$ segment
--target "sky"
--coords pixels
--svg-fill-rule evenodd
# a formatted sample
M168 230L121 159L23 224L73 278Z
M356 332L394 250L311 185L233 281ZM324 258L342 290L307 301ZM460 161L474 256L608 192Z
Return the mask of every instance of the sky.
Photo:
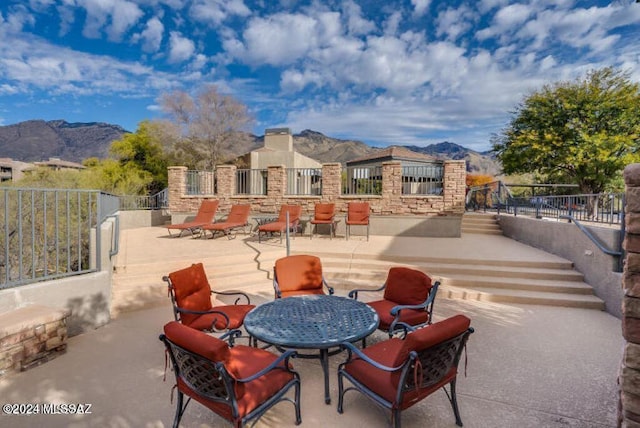
M178 90L192 92L209 83L246 105L254 120L251 132L263 136L265 128L290 127L295 134L307 128L335 138L355 139L373 146L404 145L424 146L446 140L479 151L491 149L490 136L505 127L519 101L545 84L582 78L589 71L610 65L629 72L631 80L640 82L640 4L632 0L587 1L565 0L481 0L469 1L411 0L327 0L323 1L265 0L1 0L0 5L0 126L33 119L112 123L134 132L142 120L164 117L157 101L162 94Z

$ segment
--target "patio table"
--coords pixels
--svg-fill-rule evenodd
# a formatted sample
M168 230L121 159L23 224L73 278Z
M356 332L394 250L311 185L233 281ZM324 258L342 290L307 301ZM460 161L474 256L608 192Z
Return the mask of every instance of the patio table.
M379 323L379 316L370 306L357 300L331 295L304 295L279 299L260 305L247 314L244 321L245 328L249 335L263 342L282 348L307 349L318 349L320 354L299 354L303 358L319 358L324 374L325 403L330 404L328 361L329 356L342 351L338 348L329 353L329 348L335 348L342 342L353 342L363 339L375 331Z

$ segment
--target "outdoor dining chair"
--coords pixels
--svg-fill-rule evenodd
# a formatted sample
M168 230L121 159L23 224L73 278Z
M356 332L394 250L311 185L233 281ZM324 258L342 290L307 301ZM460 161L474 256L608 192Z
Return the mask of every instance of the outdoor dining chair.
M366 302L378 313L380 320L379 329L388 332L390 337L399 332L406 334L408 325L415 328L431 324L434 302L439 285L439 281L432 282L431 278L421 271L404 267L391 267L388 272L387 280L379 289L355 289L347 293L349 297L357 299L359 292L369 292L384 291L383 298L372 302Z
M185 325L198 330L214 332L242 327L246 314L256 306L251 304L247 294L240 292L222 292L212 290L209 283L202 263L197 263L189 267L171 273L162 279L168 283L168 292L172 303L175 320L181 322ZM237 296L234 304L213 306L210 297L214 295ZM246 304L238 304L242 299L246 299Z
M334 295L334 289L328 285L323 276L321 260L318 257L310 255L293 255L276 260L274 267L274 276L273 283L276 299L278 298L309 294L325 294L325 287L329 295Z
M443 321L412 331L403 339L395 337L375 344L361 350L350 343L342 343L343 348L348 351L347 360L338 367L338 381L339 393L338 412L343 414L344 394L350 390L358 390L377 404L391 411L391 423L396 428L401 428L401 413L441 388L445 390L453 410L457 425L462 426L456 393L457 370L460 358L469 336L474 330L470 326L470 319L463 315L457 315ZM345 389L344 382L346 378L353 386ZM445 387L449 384L449 392Z
M298 228L301 212L301 207L298 205L282 205L280 211L278 218L275 222L266 223L258 227L258 238L260 243L261 234L278 232L280 235L280 242L282 242L283 233L288 229L293 232L294 238ZM287 212L289 216L289 222L287 225Z
M301 424L300 401L300 378L298 373L292 369L290 359L296 355L295 351L289 350L278 356L260 348L238 345L230 347L228 342L222 339L231 339L241 333L235 329L227 333L221 338L216 338L173 321L164 326L164 333L159 338L164 343L171 360L176 380L177 398L173 427L177 428L189 402L193 399L239 428L249 421L258 419L274 405L287 400L295 406L295 425ZM293 399L287 393L293 387Z
M309 221L313 228L310 228L310 239L312 239L315 230L317 232L317 225L322 224L329 225L330 239L335 235L335 228L336 224L335 219L335 203L319 203L315 204L314 211L314 217Z
M175 236L171 234L171 230L178 230L181 232L175 237L180 237L184 231L189 231L192 236L203 227L203 226L214 222L217 209L219 204L219 200L203 200L195 217L193 220L181 223L174 224L166 226L170 236Z
M236 237L230 233L233 231L242 228L246 228L249 224L248 222L251 206L248 204L244 204L240 205L232 205L226 220L219 222L208 224L201 227L206 238L206 231L211 231L211 237L214 238L217 232L222 232L229 239Z
M350 202L348 204L346 222L346 239L349 239L351 230L351 226L366 226L367 230L367 241L369 240L370 216L370 206L368 202Z

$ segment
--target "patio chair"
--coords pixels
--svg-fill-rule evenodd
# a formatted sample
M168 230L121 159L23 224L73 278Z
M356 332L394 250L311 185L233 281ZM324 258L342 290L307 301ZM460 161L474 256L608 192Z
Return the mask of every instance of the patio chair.
M299 221L301 212L301 207L297 205L282 205L280 211L278 218L275 222L268 223L258 226L258 237L260 242L262 232L263 233L270 233L279 232L280 236L280 242L282 242L282 234L288 229L293 232L294 239L295 237L296 231L299 225ZM287 226L286 216L289 212L289 223Z
M172 303L175 320L194 329L203 331L216 332L224 330L236 329L242 326L246 314L256 306L251 304L247 294L240 292L220 292L212 290L209 283L202 263L197 263L189 267L171 273L162 279L168 283L168 292ZM211 300L211 294L234 296L238 296L234 304L213 306ZM238 304L242 298L246 299L246 304Z
M360 291L372 292L385 290L382 299L366 303L378 313L380 320L379 329L388 332L390 337L401 331L406 334L408 325L415 328L422 326L429 325L432 321L433 308L434 302L439 285L439 281L432 282L431 278L423 272L405 267L393 267L389 269L387 279L383 286L377 289L355 289L349 292L348 296L357 299Z
M301 424L300 405L300 379L298 373L293 370L289 360L297 353L290 350L278 356L262 349L240 345L230 347L227 342L187 327L175 321L164 325L164 333L159 338L165 345L171 360L176 379L177 401L173 427L177 428L189 402L193 399L239 428L249 421L257 420L276 404L285 401L291 402L295 409L296 425ZM227 333L225 338L237 336L238 330ZM287 392L294 387L294 398L287 397Z
M274 267L274 275L273 284L276 299L286 297L309 294L326 294L324 288L327 289L328 294L333 295L335 290L328 285L323 276L321 262L318 257L310 255L293 255L276 260Z
M319 203L315 204L314 211L314 218L309 221L312 226L310 233L310 239L312 239L314 231L317 231L317 224L328 224L330 228L330 240L335 234L335 203Z
M211 231L211 237L214 238L217 232L221 232L230 239L234 238L236 235L231 236L231 232L240 228L244 229L249 225L248 221L251 207L248 203L241 205L232 205L229 213L225 221L208 224L201 227L206 238L206 231Z
M184 231L189 231L192 236L204 226L214 222L216 212L219 204L219 200L203 200L195 217L192 221L185 222L166 226L171 237L171 230L178 230L181 232L175 237L181 237Z
M397 428L401 428L401 413L439 389L443 388L450 402L458 426L462 426L456 395L456 384L458 363L469 336L474 330L470 326L470 319L461 314L437 323L411 332L403 339L391 338L361 350L350 343L341 344L348 352L347 360L338 367L339 402L337 410L342 415L345 391L358 390L377 404L391 411L391 424ZM348 380L354 386L344 389L344 379ZM445 388L448 383L449 391Z
M369 231L370 207L368 202L349 202L348 205L346 223L346 239L348 240L350 236L350 232L351 226L355 225L360 226L366 226L367 230L367 242L369 239Z

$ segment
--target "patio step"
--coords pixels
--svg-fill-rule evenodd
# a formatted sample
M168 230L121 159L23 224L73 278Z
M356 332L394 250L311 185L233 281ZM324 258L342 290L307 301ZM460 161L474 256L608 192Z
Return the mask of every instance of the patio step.
M464 213L462 220L462 233L488 234L497 235L502 235L502 231L495 215Z

